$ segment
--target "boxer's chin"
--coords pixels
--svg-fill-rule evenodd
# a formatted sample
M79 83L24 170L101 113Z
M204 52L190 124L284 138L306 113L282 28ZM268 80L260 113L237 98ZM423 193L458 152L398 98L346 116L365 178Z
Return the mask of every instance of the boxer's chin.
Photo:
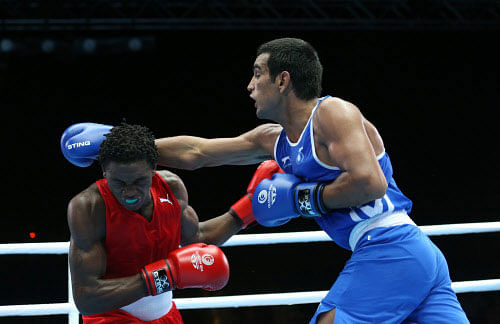
M256 117L260 119L269 119L267 118L266 117L266 109L262 107L258 107L256 104Z

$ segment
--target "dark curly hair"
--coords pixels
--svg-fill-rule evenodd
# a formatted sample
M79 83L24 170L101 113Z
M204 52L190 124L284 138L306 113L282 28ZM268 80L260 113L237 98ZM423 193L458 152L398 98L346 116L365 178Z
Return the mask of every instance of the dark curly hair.
M100 146L99 153L99 162L101 166L110 161L125 163L140 161L147 161L153 168L155 167L159 157L159 153L155 143L155 138L151 131L146 127L138 125L133 125L123 122L118 126L116 126L111 129L110 133L106 134L106 138Z
M259 46L257 50L257 56L264 53L269 53L269 58L267 62L272 82L274 82L277 75L283 71L289 71L295 93L298 98L305 100L310 100L320 96L322 88L321 86L323 69L316 51L309 43L301 39L293 38L281 38L270 41Z

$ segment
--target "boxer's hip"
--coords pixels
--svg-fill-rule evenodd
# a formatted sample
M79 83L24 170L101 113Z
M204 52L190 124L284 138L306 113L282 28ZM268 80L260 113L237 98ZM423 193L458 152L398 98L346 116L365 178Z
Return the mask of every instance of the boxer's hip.
M165 293L154 296L148 296L140 299L135 302L114 311L87 316L83 316L83 320L84 324L105 323L140 323L145 322L159 324L179 324L183 323L180 315L172 299L172 292L170 291Z

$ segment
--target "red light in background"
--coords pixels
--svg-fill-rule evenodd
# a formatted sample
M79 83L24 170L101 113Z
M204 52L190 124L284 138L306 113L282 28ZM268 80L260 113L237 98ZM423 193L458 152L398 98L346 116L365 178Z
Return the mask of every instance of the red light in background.
M36 237L36 233L34 232L30 232L29 235L30 238L33 239Z

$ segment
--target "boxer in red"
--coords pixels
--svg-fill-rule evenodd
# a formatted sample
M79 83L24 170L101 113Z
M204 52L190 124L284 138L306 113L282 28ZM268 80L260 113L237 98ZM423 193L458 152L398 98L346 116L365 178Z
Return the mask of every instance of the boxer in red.
M166 170L156 171L156 164L159 156L154 137L148 129L142 126L123 123L115 128L89 123L72 125L63 134L61 145L64 156L72 163L79 166L89 166L94 159L98 159L102 169L104 178L92 184L72 199L68 207L68 222L71 234L69 257L74 299L85 324L104 323L138 323L165 324L182 323L182 318L172 299L172 289L201 288L207 290L218 290L225 286L229 277L229 265L224 253L217 247L241 229L254 222L250 200L258 183L280 170L276 163L269 161L263 163L257 170L247 189L247 194L222 215L200 223L195 210L189 205L186 187L178 176Z

